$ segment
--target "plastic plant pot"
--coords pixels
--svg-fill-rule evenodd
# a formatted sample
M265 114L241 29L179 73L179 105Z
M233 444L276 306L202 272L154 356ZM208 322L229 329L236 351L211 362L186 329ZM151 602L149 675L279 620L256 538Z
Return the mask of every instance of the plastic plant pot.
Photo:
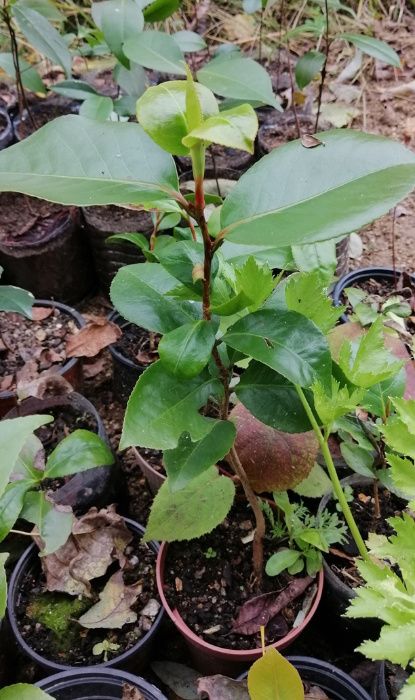
M156 495L166 478L165 474L161 472L156 470L141 454L137 448L133 447L132 450L134 454L135 458L140 469L148 484L150 490L153 495Z
M32 544L22 555L17 563L10 580L8 592L7 612L12 633L20 650L32 661L38 665L45 675L49 675L63 671L69 671L75 668L69 665L57 663L41 655L30 646L21 634L15 610L19 609L22 583L25 577L30 571L39 566L39 551L36 545ZM129 649L105 662L89 667L91 671L99 671L103 668L119 668L129 671L140 671L147 665L165 614L162 606L150 630ZM125 522L131 531L142 536L145 531L145 527L125 517ZM159 543L149 541L148 546L157 554L159 550ZM80 695L80 698L89 697ZM77 665L76 670L80 669Z
M93 505L103 505L108 502L110 496L113 473L116 468L115 466L103 465L74 475L62 486L53 493L53 498L56 503L64 505L69 505L77 512L85 511ZM94 430L105 442L109 443L103 422L92 403L80 394L74 392L65 396L58 396L45 399L29 398L10 411L4 418L12 418L38 414L56 414L60 409L71 408L74 413L80 416L87 415L95 424Z
M237 650L222 648L206 642L192 631L185 623L177 609L171 608L164 594L164 570L168 547L168 543L162 543L157 560L157 583L159 595L165 610L179 632L185 639L193 665L198 670L205 674L215 674L219 673L230 676L235 677L249 664L261 657L263 651L260 647L248 650ZM285 636L272 645L280 651L287 647L297 639L313 618L321 600L324 582L324 574L322 569L317 576L317 589L313 603L303 621L297 628L293 629Z
M80 358L70 358L58 368L57 373L65 378L71 384L74 389L79 389L82 385L82 362ZM82 315L78 313L75 309L62 303L43 299L38 299L34 302L34 306L41 307L50 307L59 309L63 313L70 317L79 329L85 326L86 322ZM17 395L15 391L5 390L0 392L0 418L10 411L17 403Z
M322 690L327 693L331 700L371 700L369 695L360 684L356 682L353 678L330 663L319 660L311 657L295 656L288 656L287 658L299 672L302 680L318 687ZM243 673L239 680L245 679L248 673Z
M0 108L0 150L4 149L12 143L14 139L13 125L7 110L1 107Z
M35 685L53 696L57 700L121 700L123 683L125 683L138 689L145 700L168 700L154 685L149 683L144 679L123 671L101 668L103 669L79 669L67 671L50 676Z
M369 280L372 279L379 281L384 280L388 282L393 282L395 278L398 280L401 272L388 267L370 267L366 268L361 268L350 272L346 275L340 278L334 287L332 294L333 301L335 306L338 306L342 304L342 294L346 288L356 286ZM341 320L344 322L349 322L349 317L346 313L341 316ZM415 285L415 274L411 274L410 277Z

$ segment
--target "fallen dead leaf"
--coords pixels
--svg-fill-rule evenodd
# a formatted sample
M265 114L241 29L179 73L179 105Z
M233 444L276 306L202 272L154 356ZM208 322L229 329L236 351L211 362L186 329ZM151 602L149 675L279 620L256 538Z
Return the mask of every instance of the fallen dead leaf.
M46 319L52 315L54 310L53 307L47 307L33 306L32 309L32 319L35 321L41 321Z
M105 358L100 356L96 361L92 362L85 362L83 365L83 376L88 379L96 377L100 372L102 372L105 366Z
M122 690L122 696L121 700L146 700L142 694L137 687L131 685L127 683L123 683Z
M67 357L94 357L103 349L114 342L121 336L122 332L119 326L106 318L97 316L92 319L77 333L69 337L66 345Z
M7 375L2 378L2 379L0 383L0 391L5 391L9 390L12 386L14 382L14 375Z
M239 681L220 675L215 675L211 676L198 678L198 690L200 698L206 698L209 700L249 700L249 695L246 680Z
M314 136L310 134L303 134L301 138L301 142L304 147L309 149L317 147L321 145L325 146L325 145L321 140Z
M134 623L137 619L137 613L130 608L136 601L138 596L142 591L142 586L141 582L128 586L124 582L122 569L118 571L112 575L99 595L99 601L78 619L79 624L83 627L89 629L121 629L125 624Z
M58 367L52 367L36 377L32 380L24 381L19 381L16 385L16 392L19 400L23 400L29 397L33 397L42 399L54 396L64 396L74 391L73 387L58 371Z
M199 696L197 690L197 682L201 674L183 664L174 662L166 661L160 662L156 661L151 664L151 668L163 683L174 693L174 698L176 696L182 700L198 700Z

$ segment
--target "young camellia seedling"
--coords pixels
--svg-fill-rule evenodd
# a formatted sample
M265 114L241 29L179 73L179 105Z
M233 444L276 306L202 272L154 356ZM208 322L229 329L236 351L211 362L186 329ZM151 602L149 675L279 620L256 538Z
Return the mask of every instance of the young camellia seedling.
M120 268L110 291L114 306L125 319L161 336L159 358L141 376L128 402L120 448L136 445L162 451L168 477L154 501L146 535L147 539L186 540L209 532L223 520L234 502L234 482L219 475L214 464L228 454L256 520L253 548L253 568L258 582L263 572L264 516L234 447L235 425L228 417L234 362L248 358L251 385L258 385L268 373L261 406L279 395L277 428L298 434L314 427L327 454L327 442L309 404L312 387L318 387L324 403L344 398L348 407L357 403L342 385L338 391L332 381L333 365L326 334L339 317L326 298L325 328L319 325L321 315L314 303L315 280L299 277L301 307L293 295L284 299L268 265L259 264L257 257L276 249L334 239L353 231L386 212L415 186L415 156L401 145L380 137L347 130L324 132L324 148L306 148L298 140L273 151L245 173L228 195L207 218L204 182L206 147L213 143L253 152L257 128L256 113L248 104L221 111L210 88L195 82L187 70L187 80L173 81L149 88L137 102L138 124L98 123L75 115L57 119L23 142L0 154L0 189L19 191L58 202L80 206L110 204L141 207L162 213L180 212L187 225L178 236L153 241L153 261ZM191 156L195 193L181 193L172 155ZM330 473L345 516L362 554L366 553L333 467ZM343 365L353 368L357 361L345 353ZM235 249L240 251L238 265L231 262ZM317 296L324 309L324 293Z

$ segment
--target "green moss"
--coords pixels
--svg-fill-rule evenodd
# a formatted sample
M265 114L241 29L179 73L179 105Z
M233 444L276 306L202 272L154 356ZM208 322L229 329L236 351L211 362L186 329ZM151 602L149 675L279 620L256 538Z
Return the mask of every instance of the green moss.
M60 642L71 643L73 634L79 631L79 627L73 622L78 618L91 606L92 601L85 598L73 598L63 594L46 592L34 597L29 604L26 611L29 618L41 624L45 627L53 632Z

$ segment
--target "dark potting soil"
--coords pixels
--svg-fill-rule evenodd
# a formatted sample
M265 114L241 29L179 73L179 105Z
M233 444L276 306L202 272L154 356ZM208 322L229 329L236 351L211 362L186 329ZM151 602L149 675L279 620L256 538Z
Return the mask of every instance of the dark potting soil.
M374 509L374 496L373 487L369 485L355 488L353 492L353 500L350 504L351 510L364 541L367 539L370 532L380 535L390 536L394 531L387 521L390 517L399 515L405 510L407 502L385 489L379 489L379 499L381 516L377 519ZM364 583L356 568L354 558L359 555L354 541L350 538L342 545L338 545L326 556L326 560L336 575L347 585L353 588ZM328 507L332 510L334 506L332 501Z
M0 114L0 132L4 131L8 126L9 123L5 115L1 113Z
M17 193L4 192L0 194L0 244L13 247L23 247L27 245L36 245L48 240L58 227L68 221L69 208L43 200Z
M225 521L210 533L202 537L185 543L173 543L169 545L165 566L165 595L172 609L177 609L185 622L195 633L213 645L230 649L248 650L260 646L260 633L247 636L232 632L233 623L241 606L251 599L263 593L283 590L292 581L302 577L292 577L285 572L277 577L264 576L261 590L253 590L252 543L241 542L254 529L254 519L251 510L242 502L234 505ZM307 591L285 607L281 613L269 621L265 629L266 643L271 644L287 634L294 622L310 589L311 584ZM278 544L266 538L265 545L265 560L276 551Z
M217 144L210 146L206 154L206 167L209 171L215 168L219 177L222 177L221 173L229 169L241 170L241 173L248 168L252 161L252 155L248 153L221 145ZM183 171L187 171L191 170L191 159L188 157L179 157L178 160Z
M36 434L42 443L47 455L56 447L59 442L77 429L83 429L97 432L97 424L95 418L90 414L86 412L81 413L72 406L62 406L60 407L53 407L44 411L45 414L53 415L54 421L37 429Z
M165 470L164 466L162 462L163 456L163 451L148 448L138 447L140 454L153 468L165 474Z
M125 625L119 629L85 629L78 624L77 619L98 600L98 595L111 575L117 570L117 565L110 567L106 575L92 582L93 599L78 599L63 593L45 593L45 579L38 562L32 572L27 574L21 585L19 603L16 609L17 622L22 635L31 648L49 660L73 666L92 666L119 655L131 648L151 629L157 614L140 614L150 601L154 601L151 605L159 610L160 604L158 599L155 575L156 554L136 535L125 551L127 562L124 574L125 585L141 584L141 591L131 609L137 613L137 621ZM54 611L54 604L66 601L74 603L76 612L70 616L71 620L65 627L65 634L59 635L47 627L42 616L42 622L31 617L31 611L36 610L36 603L47 598L51 605L49 610ZM93 648L103 642L107 645L111 644L118 648L107 648L104 660L104 652L94 655Z
M119 340L114 345L115 349L128 359L136 364L145 368L154 362L158 359L157 347L160 340L160 336L156 334L151 334L146 330L132 324L123 328L123 333Z
M16 125L15 130L18 140L23 140L44 125L58 117L75 112L74 104L63 100L59 101L57 98L56 102L49 101L44 104L38 103L35 108L31 107L31 113L34 121L34 125L28 113L24 113L21 120Z
M143 524L147 523L153 499L153 495L150 490L147 483L138 466L132 452L120 454L118 459L121 472L125 480L128 495L127 499L127 515L132 519ZM139 451L143 453L144 449Z
M148 212L123 208L115 205L106 205L108 206L85 207L83 210L85 218L88 224L101 231L110 233L137 232L145 233L151 231L153 227L151 216L152 215Z
M38 378L40 373L53 367L62 365L66 360L66 345L67 339L78 330L74 320L58 309L49 307L33 307L34 317L41 320L31 320L19 314L11 312L0 312L0 391L14 390L19 382L26 383Z

